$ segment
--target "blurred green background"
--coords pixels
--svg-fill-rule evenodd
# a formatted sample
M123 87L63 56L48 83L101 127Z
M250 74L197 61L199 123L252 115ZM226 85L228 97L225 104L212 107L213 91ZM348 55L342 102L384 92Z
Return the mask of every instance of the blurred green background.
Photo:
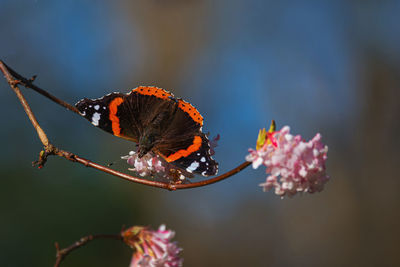
M56 157L51 158L41 171L30 166L42 147L20 104L4 79L0 79L0 136L2 151L0 161L0 266L51 266L54 262L54 241L65 247L86 234L117 233L123 225L150 225L154 228L163 223L175 231L186 266L400 266L399 188L400 80L400 30L399 23L400 1L304 1L224 0L58 1L26 0L22 1L0 0L0 58L25 76L38 75L36 84L72 104L84 97L96 98L113 91L126 91L140 85L157 85L194 104L205 118L205 130L222 136L215 157L220 164L220 173L227 171L243 161L249 147L254 147L258 129L266 126L274 118L280 127L286 125L309 140L318 131L329 148L328 172L332 178L323 192L282 200L272 192L264 193L258 186L266 177L265 171L248 169L225 181L202 188L173 192L137 185ZM56 146L103 164L117 161L116 168L125 169L126 165L119 158L133 148L134 144L114 137L93 127L85 120L27 89L23 90L41 125ZM120 242L101 239L71 254L62 266L128 266L132 252Z

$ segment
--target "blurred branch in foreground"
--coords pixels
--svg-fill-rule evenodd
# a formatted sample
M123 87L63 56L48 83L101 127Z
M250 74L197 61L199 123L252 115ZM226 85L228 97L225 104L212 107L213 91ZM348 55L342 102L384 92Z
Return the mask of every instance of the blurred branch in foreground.
M134 250L130 265L131 267L140 266L182 266L184 259L177 255L183 250L179 247L178 247L176 242L171 242L171 240L175 235L174 231L167 229L165 225L161 225L156 231L144 226L134 226L122 231L118 234L107 234L89 235L81 238L66 248L60 249L59 244L55 242L56 252L56 261L53 267L58 267L61 263L71 252L84 246L89 242L96 239L111 239L123 241L123 242Z

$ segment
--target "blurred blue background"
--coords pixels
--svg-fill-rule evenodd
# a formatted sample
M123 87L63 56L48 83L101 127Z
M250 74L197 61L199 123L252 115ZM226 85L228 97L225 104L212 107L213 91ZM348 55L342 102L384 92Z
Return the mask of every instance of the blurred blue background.
M122 226L165 224L176 231L176 239L183 250L186 266L400 266L399 241L399 194L400 75L400 29L399 25L400 1L298 1L188 0L86 1L0 0L0 58L27 78L37 73L36 84L72 104L84 97L96 98L113 91L125 92L140 85L157 85L194 104L205 118L205 130L222 136L214 158L220 163L220 173L227 171L243 161L249 147L254 147L258 129L267 126L272 118L281 126L290 124L292 132L308 139L319 131L329 148L328 172L332 178L323 192L281 200L271 192L265 194L258 186L266 177L265 171L248 169L225 181L203 188L170 192L127 182L54 156L41 171L30 166L42 147L20 104L4 79L0 80L0 138L3 152L0 157L0 266L48 266L54 263L54 241L65 247L86 234L118 232ZM126 167L118 158L132 149L133 144L114 137L92 126L85 120L27 89L22 89L41 125L56 146L103 164L115 161L117 169ZM128 266L131 250L115 240L95 241L70 255L62 266Z

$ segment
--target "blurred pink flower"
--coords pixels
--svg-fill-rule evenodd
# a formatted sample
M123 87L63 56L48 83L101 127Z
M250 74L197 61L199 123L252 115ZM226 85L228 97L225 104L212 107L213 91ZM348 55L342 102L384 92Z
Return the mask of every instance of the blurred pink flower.
M320 133L316 134L314 138L308 142L304 141L300 135L294 136L290 134L290 129L287 125L279 131L274 131L274 127L271 126L270 132L261 131L258 140L262 140L262 144L257 143L258 150L249 149L250 154L245 159L251 162L254 169L258 168L262 164L267 167L266 172L270 174L264 183L260 184L266 192L274 187L276 195L293 197L297 192L305 192L312 193L322 191L325 183L330 179L326 172L326 168L325 164L327 157L328 147L322 144Z
M135 226L123 231L122 235L125 243L135 250L129 267L178 267L183 265L183 259L178 256L179 252L183 250L177 246L176 242L171 242L171 240L175 234L173 231L166 229L165 225L161 225L157 231L151 230L146 227L139 226Z

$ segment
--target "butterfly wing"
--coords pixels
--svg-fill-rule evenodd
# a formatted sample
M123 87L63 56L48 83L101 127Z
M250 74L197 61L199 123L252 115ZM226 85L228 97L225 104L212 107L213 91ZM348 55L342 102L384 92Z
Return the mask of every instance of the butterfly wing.
M179 108L176 112L172 121L167 129L163 133L160 142L155 149L166 161L179 167L184 169L190 173L194 172L206 176L215 175L218 170L218 163L211 158L209 141L206 135L201 131L203 119L196 109L192 105L179 99Z
M127 94L116 93L112 93L97 99L84 99L75 104L81 115L91 122L95 126L100 128L116 136L137 142L144 129L148 124L151 119L166 103L165 99L173 95L162 89L155 87L146 87L142 86L134 89Z

